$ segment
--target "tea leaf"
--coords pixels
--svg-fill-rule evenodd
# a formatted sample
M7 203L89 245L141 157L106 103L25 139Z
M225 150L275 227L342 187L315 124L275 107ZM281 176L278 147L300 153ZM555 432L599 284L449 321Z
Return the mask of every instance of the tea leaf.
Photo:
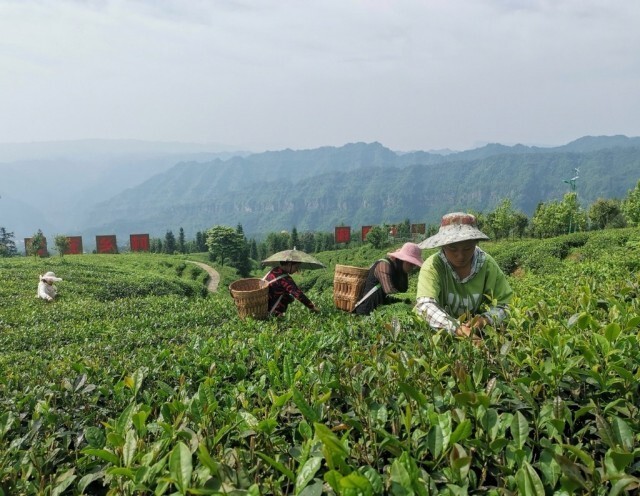
M529 425L527 420L519 410L514 416L510 427L511 433L518 449L522 449L528 439L529 431Z
M218 470L220 465L211 457L204 442L200 442L198 449L198 458L202 464L208 468L212 474L216 474Z
M605 456L605 467L609 477L613 477L624 473L634 460L634 455L630 453L625 453L609 449Z
M631 476L627 476L616 480L608 494L608 496L617 496L623 492L629 492L640 488L640 479Z
M610 448L616 448L616 442L613 436L613 432L608 422L601 415L596 413L595 416L596 422L597 432L602 441Z
M604 335L611 344L617 339L621 332L621 328L618 323L612 322L606 326L604 331Z
M562 447L569 451L577 457L584 465L588 470L589 473L592 473L595 467L595 462L586 452L579 448L575 446L563 444Z
M70 469L65 472L56 478L54 483L55 485L52 491L51 496L58 496L64 493L65 491L76 478L75 469Z
M129 467L131 464L134 458L136 450L138 438L134 430L128 430L125 439L125 443L123 449L123 462L125 467Z
M434 425L430 430L427 437L427 447L429 451L435 459L439 458L442 453L443 447L443 435L441 427L438 425Z
M341 493L348 494L353 493L349 490L357 490L352 494L356 494L366 496L370 496L374 495L372 486L367 478L354 471L339 480L339 485L342 490Z
M323 445L323 452L328 465L332 470L335 468L336 464L342 462L349 453L349 451L340 440L329 428L322 424L314 423L315 436Z
M312 457L307 460L305 464L299 468L295 481L295 494L299 494L313 479L315 475L321 466L322 461L322 457Z
M400 391L404 393L408 398L412 398L421 408L426 408L427 404L427 400L425 396L419 391L415 388L408 384L404 382L400 382L398 385Z
M458 424L456 428L451 435L450 442L453 443L457 443L466 439L472 434L472 425L470 420L466 419Z
M633 432L628 424L622 418L614 417L611 423L611 429L615 438L617 444L623 448L628 452L631 452L633 450L634 438Z
M190 485L192 472L193 469L191 453L186 445L179 441L169 455L169 468L171 476L181 494L186 494L187 489Z
M293 389L293 399L295 404L302 414L307 421L312 422L317 422L320 420L318 415L316 411L307 403L304 397L300 391L296 389Z
M519 493L528 496L533 495L540 496L544 496L545 492L543 484L540 478L534 468L529 463L525 461L516 474L516 481Z

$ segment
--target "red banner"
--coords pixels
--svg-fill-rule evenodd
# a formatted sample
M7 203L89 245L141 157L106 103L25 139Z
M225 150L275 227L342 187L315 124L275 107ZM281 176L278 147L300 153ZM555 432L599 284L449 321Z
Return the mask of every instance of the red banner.
M67 238L68 242L68 246L67 250L65 250L64 254L83 254L83 245L81 236L68 236Z
M350 226L342 226L338 227L335 227L335 243L348 243L351 238L351 230Z
M361 238L363 242L366 241L366 237L369 231L371 230L372 226L370 225L366 226L362 226L361 229Z
M117 253L116 235L96 235L96 251L100 254Z
M425 234L426 230L426 224L422 223L423 224L411 224L411 234Z
M130 248L132 252L137 252L139 251L148 252L150 247L149 234L130 234Z

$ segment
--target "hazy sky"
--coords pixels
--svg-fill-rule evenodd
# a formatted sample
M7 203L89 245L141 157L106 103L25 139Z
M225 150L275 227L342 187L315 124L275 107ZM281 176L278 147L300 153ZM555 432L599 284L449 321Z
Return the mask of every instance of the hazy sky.
M257 151L288 148L299 149L375 140L395 150L466 149L489 142L559 145L585 135L640 135L640 0L237 0L0 0L0 143L101 138L216 143Z

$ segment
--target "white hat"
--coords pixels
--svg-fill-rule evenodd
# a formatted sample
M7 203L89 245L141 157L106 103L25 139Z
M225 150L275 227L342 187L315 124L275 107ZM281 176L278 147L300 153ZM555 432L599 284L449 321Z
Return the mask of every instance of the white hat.
M46 281L58 282L63 280L62 278L56 277L55 273L50 271L40 276L40 279Z
M441 224L438 233L422 241L418 246L422 249L439 247L467 240L487 240L490 238L477 228L476 216L466 213L456 212L447 214L442 217Z

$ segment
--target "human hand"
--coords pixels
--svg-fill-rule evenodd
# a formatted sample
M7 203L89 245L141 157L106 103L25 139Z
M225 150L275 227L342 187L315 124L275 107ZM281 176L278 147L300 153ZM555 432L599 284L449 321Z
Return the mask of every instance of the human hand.
M462 323L455 331L455 335L459 337L468 337L472 334L472 330L471 326L467 323Z
M470 338L475 346L479 344L482 343L482 338L473 332L474 327L473 327L468 323L463 323L456 329L455 334L456 336L466 338Z
M466 324L470 327L474 329L481 330L486 326L488 322L487 319L481 316L476 316L466 323Z

